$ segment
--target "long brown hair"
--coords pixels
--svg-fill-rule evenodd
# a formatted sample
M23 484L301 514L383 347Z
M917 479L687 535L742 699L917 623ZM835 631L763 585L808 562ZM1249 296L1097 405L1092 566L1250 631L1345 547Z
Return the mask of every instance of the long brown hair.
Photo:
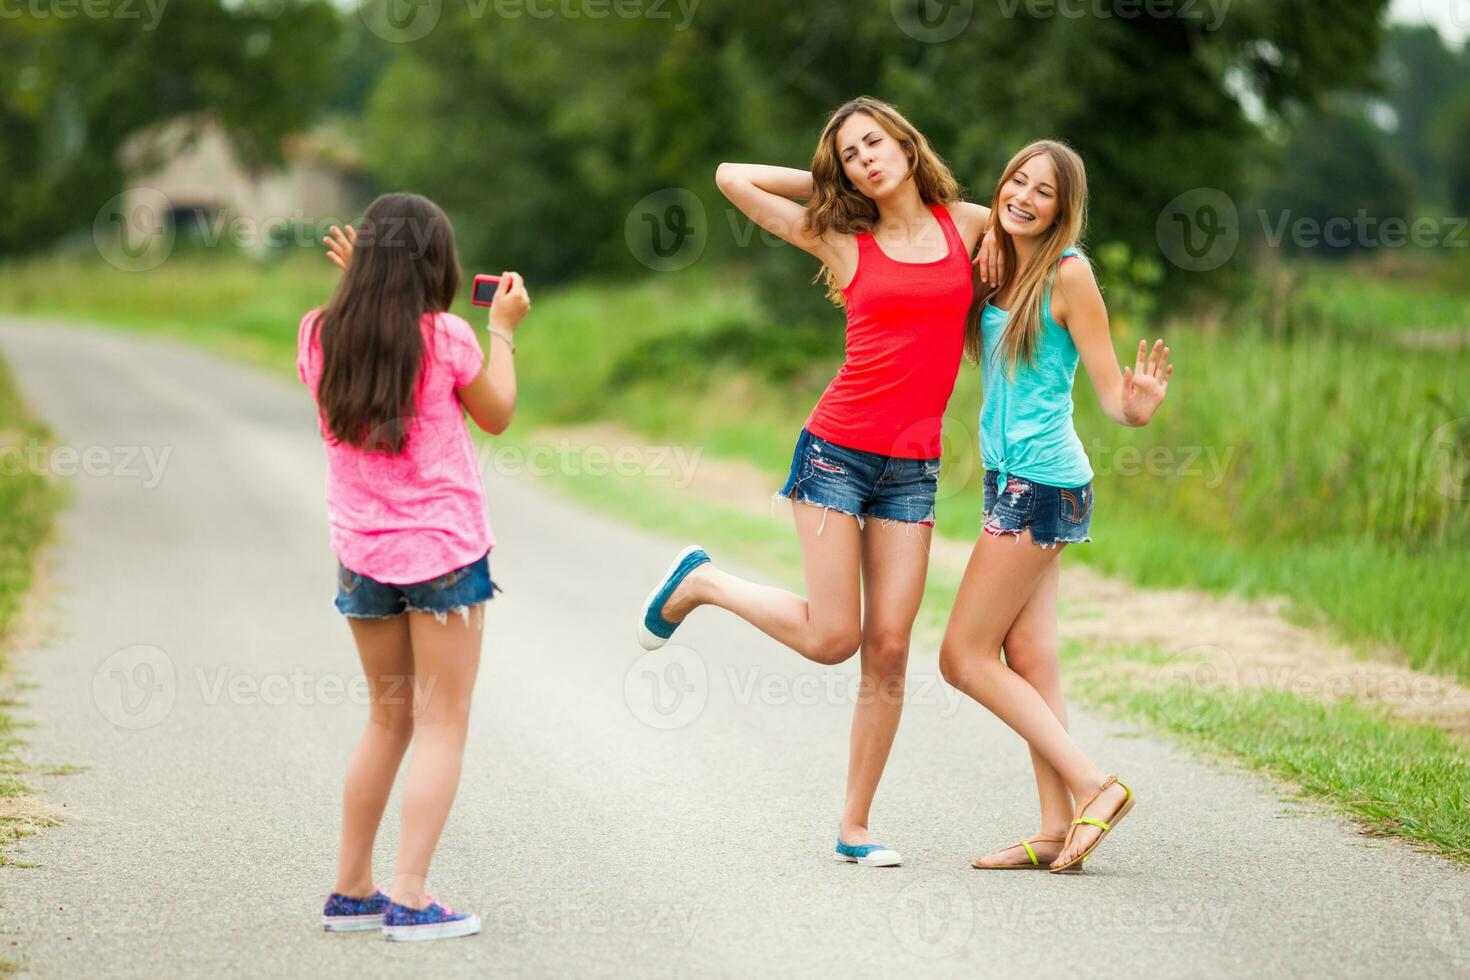
M403 451L425 350L419 323L424 313L447 311L459 289L461 275L452 228L441 208L418 194L398 193L382 195L366 209L351 261L330 302L314 327L319 332L324 362L316 396L327 431L338 442L366 450L397 454Z
M1010 371L1022 362L1031 363L1036 355L1042 323L1042 307L1063 252L1079 243L1086 228L1087 186L1085 166L1080 156L1064 142L1049 139L1035 141L1018 152L1006 166L991 203L991 226L997 234L1005 263L1015 282L1007 323L998 350ZM1023 165L1042 153L1048 156L1056 169L1058 213L1051 227L1042 234L1040 244L1024 267L1018 268L1014 239L999 222L1001 191ZM972 362L981 362L984 346L980 330L984 307L1003 286L982 284L976 272L975 296L967 324L965 350Z
M878 217L877 204L853 186L844 171L836 143L838 130L853 114L864 113L872 116L886 132L902 146L909 159L909 170L922 200L928 204L950 205L960 199L959 185L944 160L931 148L926 139L895 107L883 101L864 96L853 99L836 110L823 128L811 165L815 193L805 208L805 230L818 235L831 231L846 235L873 231ZM825 282L828 298L837 306L845 305L842 293L832 272L824 265L815 278Z

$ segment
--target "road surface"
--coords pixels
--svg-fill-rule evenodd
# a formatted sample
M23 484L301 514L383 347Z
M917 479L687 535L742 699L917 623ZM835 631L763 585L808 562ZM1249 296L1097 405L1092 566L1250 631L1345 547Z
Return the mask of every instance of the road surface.
M854 663L830 670L812 666L720 611L700 611L666 652L640 659L631 624L638 603L679 545L555 499L529 479L489 474L496 578L506 589L492 604L462 787L430 877L435 895L484 919L480 937L430 944L390 945L372 934L324 935L317 920L334 875L340 778L364 716L350 636L331 606L334 564L325 535L322 456L304 389L175 343L74 328L1 323L0 343L33 407L76 454L50 457L75 486L53 550L49 637L15 655L27 691L28 759L85 770L32 780L67 822L18 844L0 876L0 952L36 977L370 977L729 976L1216 976L1433 977L1470 973L1470 877L1439 859L1360 837L1344 820L1287 802L1261 778L1202 763L1166 744L1074 708L1074 731L1095 756L1133 782L1142 802L1081 877L970 871L971 858L1036 829L1028 756L1013 733L940 682L934 650L914 651L909 706L875 810L874 831L908 858L902 869L865 869L829 860L843 784ZM378 876L387 877L396 840L396 795L379 844Z

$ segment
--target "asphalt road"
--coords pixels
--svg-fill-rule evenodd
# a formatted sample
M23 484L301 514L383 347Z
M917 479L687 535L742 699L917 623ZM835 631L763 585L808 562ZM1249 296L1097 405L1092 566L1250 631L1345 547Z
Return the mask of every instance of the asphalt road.
M324 935L317 919L334 874L340 777L364 716L350 635L331 607L334 565L325 530L322 456L305 390L175 344L114 333L0 323L0 347L64 448L46 464L75 484L53 553L48 638L15 656L27 690L28 758L84 771L32 780L67 817L63 826L20 842L0 874L0 953L39 977L282 976L751 976L1229 976L1432 977L1470 973L1470 877L1439 859L1358 836L1345 821L1287 801L1273 787L1074 708L1074 731L1099 760L1132 781L1141 803L1080 877L970 871L971 858L1034 830L1034 790L1024 746L1008 729L940 682L933 650L914 651L907 714L875 810L874 831L908 858L902 869L866 869L829 860L842 790L854 664L817 669L720 611L699 612L667 651L641 658L630 626L638 603L679 545L557 500L528 479L489 474L497 582L462 788L430 878L436 896L483 917L481 936L433 944L389 945L372 934ZM396 840L396 798L379 843L378 875L387 877Z

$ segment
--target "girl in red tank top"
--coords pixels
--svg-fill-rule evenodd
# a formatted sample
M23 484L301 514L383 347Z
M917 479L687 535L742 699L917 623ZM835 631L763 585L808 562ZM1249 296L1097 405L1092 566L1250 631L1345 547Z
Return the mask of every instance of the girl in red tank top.
M942 232L946 254L934 261L901 261L887 256L871 232L856 233L857 270L850 284L843 289L847 316L845 363L810 414L805 427L813 434L844 446L881 455L915 459L937 459L941 454L941 423L963 355L966 318L974 295L969 251L946 206L928 204Z
M923 136L890 105L862 97L840 107L823 129L810 172L772 166L721 164L716 176L719 187L751 220L822 260L829 297L847 309L846 361L799 433L788 479L778 496L790 498L803 551L807 596L747 581L715 567L701 547L682 550L641 608L637 636L646 650L658 649L695 607L707 604L727 609L811 660L825 664L842 663L862 648L862 679L853 720L846 791L834 858L870 866L901 864L899 853L875 841L868 831L869 810L900 719L909 638L925 582L939 467L941 423L963 353L966 319L973 294L970 254L990 223L990 209L960 201L957 182ZM985 281L997 279L997 259L989 240L976 263Z

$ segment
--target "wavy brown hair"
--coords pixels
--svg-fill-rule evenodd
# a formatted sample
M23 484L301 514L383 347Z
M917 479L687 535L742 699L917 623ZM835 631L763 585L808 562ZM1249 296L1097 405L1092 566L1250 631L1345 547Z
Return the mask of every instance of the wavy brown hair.
M815 192L806 207L804 229L818 236L831 232L850 234L873 231L879 214L876 203L854 187L844 171L836 143L838 130L853 115L861 113L872 116L884 131L901 145L909 159L909 172L924 203L948 206L960 200L960 188L947 164L930 146L926 138L893 106L883 101L864 96L853 99L836 110L823 128L811 165ZM838 307L846 304L832 271L824 265L814 280L824 281L829 299Z
M1076 245L1085 234L1088 190L1084 163L1074 149L1059 140L1038 140L1024 147L1007 164L991 202L991 228L996 233L1005 263L1015 283L1008 319L998 352L1012 371L1017 364L1034 362L1041 332L1042 307L1064 251ZM1051 227L1041 235L1040 244L1024 267L1018 268L1015 241L999 222L1001 190L1027 162L1042 154L1047 155L1057 171L1057 215ZM978 364L983 357L984 344L980 330L984 306L1004 287L981 283L976 270L974 299L967 323L965 349L968 358Z
M351 261L328 306L314 325L320 336L324 367L315 393L327 431L335 441L370 451L402 453L414 411L414 396L424 360L424 341L420 326L423 314L447 311L459 289L461 273L451 225L440 207L418 194L394 193L376 198L363 217Z

